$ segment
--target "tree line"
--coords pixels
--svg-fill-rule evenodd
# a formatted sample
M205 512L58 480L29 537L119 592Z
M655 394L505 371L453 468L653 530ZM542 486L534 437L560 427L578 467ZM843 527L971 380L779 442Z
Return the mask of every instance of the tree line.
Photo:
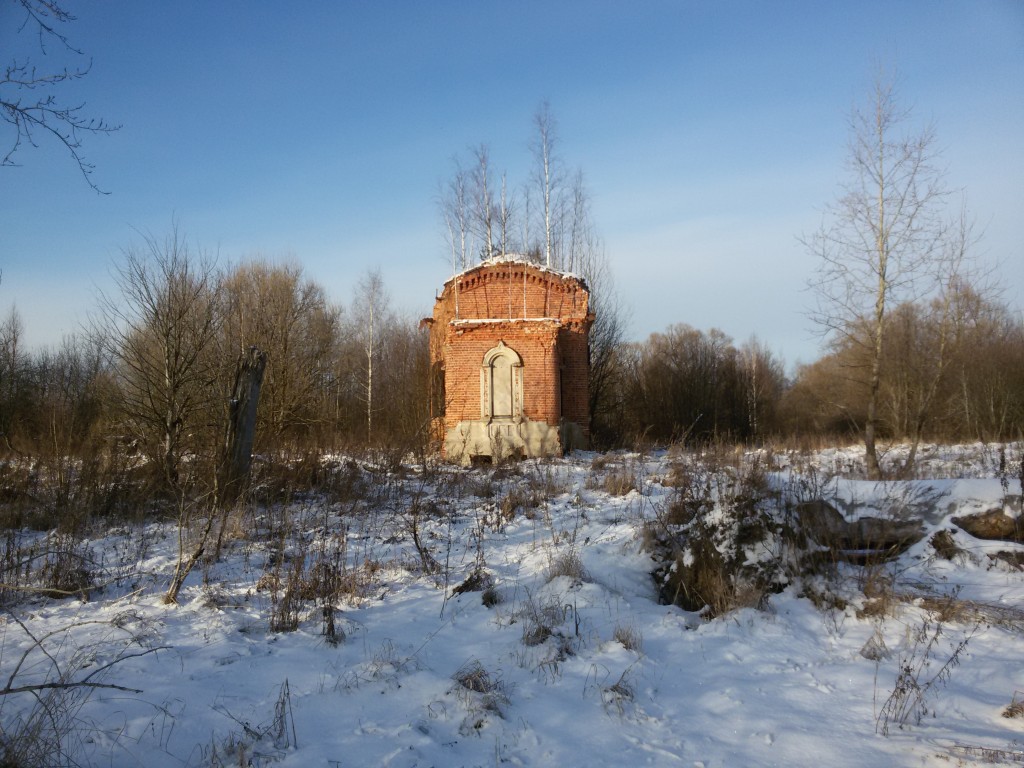
M15 309L0 324L0 450L9 461L0 463L0 484L22 483L33 487L7 488L8 495L34 494L57 512L85 501L73 494L91 493L85 506L101 510L117 501L108 479L128 480L164 497L209 490L224 448L225 428L238 361L253 347L263 352L267 360L259 402L254 451L257 461L272 462L332 451L389 450L402 456L425 446L428 349L417 322L393 311L378 273L369 273L357 288L348 307L331 302L322 286L305 276L300 266L257 259L220 268L175 228L164 238L152 236L124 250L116 268L116 292L102 296L91 326L52 349L26 351L22 342L24 329Z
M949 216L949 191L936 167L932 130L904 132L908 113L901 110L890 82L879 79L867 107L851 115L851 176L817 232L803 239L821 266L810 282L820 303L813 315L827 341L822 357L787 376L783 363L757 337L739 344L720 331L676 324L639 342L623 339L625 309L617 297L603 244L595 231L581 171L570 172L560 154L556 123L546 103L534 115L533 169L513 193L503 172L498 183L487 145L472 148L470 166L460 161L437 198L455 272L485 258L515 253L556 269L575 271L589 283L596 320L590 338L590 414L593 443L598 448L681 442L862 439L871 473L879 475L876 440L993 440L1021 439L1024 423L1024 319L999 297L972 257L976 239L962 208ZM124 249L115 267L116 291L102 297L91 326L52 349L27 351L16 309L0 323L0 453L23 460L16 481L27 488L11 489L12 462L0 462L0 494L32 492L53 508L108 508L117 502L117 478L128 478L172 497L187 488L202 491L217 475L239 362L254 348L267 356L253 447L258 460L271 465L328 452L375 452L393 462L430 453L428 340L417 320L392 309L380 272L364 274L347 307L337 303L295 263L276 264L260 258L220 267L174 225L165 237L150 235Z
M27 351L22 344L23 328L15 309L0 324L0 437L4 454L63 465L57 475L89 473L91 462L146 460L159 483L173 488L220 448L236 362L252 346L266 353L268 362L260 400L255 453L259 456L296 456L311 451L387 450L403 455L429 451L427 335L414 319L393 311L380 275L371 272L359 284L348 308L330 302L324 289L293 264L275 264L259 259L220 269L176 232L126 249L117 269L118 292L102 297L93 326L50 349ZM865 426L872 364L868 350L845 335L819 359L787 376L782 361L755 337L739 345L722 332L677 324L638 342L619 341L611 348L606 367L591 374L603 378L591 428L597 447L713 441L757 442L794 437L855 438ZM960 282L948 298L904 302L887 311L878 400L879 436L890 439L1000 440L1020 438L1024 420L1024 325L1018 312Z

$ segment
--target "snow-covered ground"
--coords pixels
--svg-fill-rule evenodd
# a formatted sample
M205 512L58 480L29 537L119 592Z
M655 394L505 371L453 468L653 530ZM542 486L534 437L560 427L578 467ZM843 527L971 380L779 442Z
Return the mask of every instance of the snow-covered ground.
M126 657L91 680L120 688L95 688L80 709L68 708L76 723L63 746L78 764L102 766L576 766L910 766L1024 762L1024 715L1005 717L1024 696L1024 570L989 553L1024 552L1024 545L974 539L950 524L953 515L1000 508L1019 516L1019 444L1008 453L1012 475L1000 479L996 450L987 446L925 447L924 477L898 487L901 494L927 499L927 535L896 561L871 570L840 565L838 576L807 576L770 598L764 610L742 608L712 620L658 602L651 556L642 549L642 527L670 502L673 455L589 454L492 470L439 469L427 476L411 468L402 477L364 472L371 504L343 495L294 499L290 507L256 510L230 530L221 561L195 568L175 607L161 602L177 554L177 530L169 525L126 526L89 542L96 570L107 583L85 601L32 599L0 617L0 684L38 682L53 671L52 660L31 647L29 631L62 666L77 651L76 679L82 679L122 653ZM761 455L778 486L810 473L846 514L878 512L893 495L893 486L857 479L858 449L835 449L809 456ZM286 580L299 554L340 579L346 599L336 604L334 643L325 636L325 613L314 592L290 606L272 598L275 579ZM10 738L37 699L15 694L0 698L0 721ZM938 557L930 539L937 530L949 530L963 552L949 560ZM478 565L494 578L491 590L454 592ZM901 598L882 607L870 586L882 575ZM845 607L816 607L806 592L844 597ZM270 631L271 616L299 621L295 631ZM898 704L916 701L922 705L901 717ZM905 699L891 698L901 674Z

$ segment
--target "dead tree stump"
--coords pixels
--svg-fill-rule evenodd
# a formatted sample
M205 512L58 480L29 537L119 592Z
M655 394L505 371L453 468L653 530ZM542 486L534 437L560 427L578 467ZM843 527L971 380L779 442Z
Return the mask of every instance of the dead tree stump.
M219 507L226 508L233 505L247 485L251 467L252 451L254 442L258 402L267 360L266 353L259 351L257 347L253 346L241 356L237 366L234 387L228 406L228 415L224 449L217 484L217 502Z

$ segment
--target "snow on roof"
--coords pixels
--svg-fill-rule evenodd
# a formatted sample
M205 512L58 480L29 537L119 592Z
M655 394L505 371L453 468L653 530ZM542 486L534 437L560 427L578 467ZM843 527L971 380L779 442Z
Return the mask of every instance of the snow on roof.
M504 253L485 259L454 274L445 281L445 285L472 272L481 268L505 264L514 265L523 265L562 278L575 279L586 287L586 281L580 276L572 272L560 270L547 266L534 260L525 254L513 253Z
M563 325L563 319L555 317L510 317L508 318L454 318L448 322L452 325L496 324L504 323L552 323L558 325Z

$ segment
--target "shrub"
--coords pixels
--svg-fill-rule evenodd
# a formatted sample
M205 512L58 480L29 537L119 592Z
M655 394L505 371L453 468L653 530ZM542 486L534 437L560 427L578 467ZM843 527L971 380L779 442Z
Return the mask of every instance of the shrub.
M634 698L634 692L630 677L631 668L626 668L614 684L601 688L603 706L607 709L613 706L621 718L625 713L626 707Z
M481 602L485 607L490 608L500 604L503 602L503 597L501 593L496 587L492 585L483 590L481 594Z
M0 554L0 605L11 605L31 594L38 594L57 599L73 596L86 600L94 583L97 566L83 541L73 535L54 531L42 538L30 537L27 542L16 531L7 530Z
M227 768L231 766L243 766L254 765L253 758L257 759L260 765L279 761L289 751L298 747L293 707L287 678L281 687L272 717L265 722L257 723L236 716L221 705L213 708L237 723L241 730L233 732L218 745L216 741L211 743L208 760L211 768Z
M453 595L458 595L470 592L482 592L493 591L494 587L494 579L492 575L482 568L475 568L464 581L453 589Z
M663 601L678 605L687 610L702 611L708 619L739 607L763 607L769 594L778 591L790 580L794 567L781 534L783 526L775 520L772 513L777 508L758 465L741 472L729 467L716 469L691 461L680 461L674 474L675 490L669 502L658 511L654 523L645 533L659 566L654 573Z

